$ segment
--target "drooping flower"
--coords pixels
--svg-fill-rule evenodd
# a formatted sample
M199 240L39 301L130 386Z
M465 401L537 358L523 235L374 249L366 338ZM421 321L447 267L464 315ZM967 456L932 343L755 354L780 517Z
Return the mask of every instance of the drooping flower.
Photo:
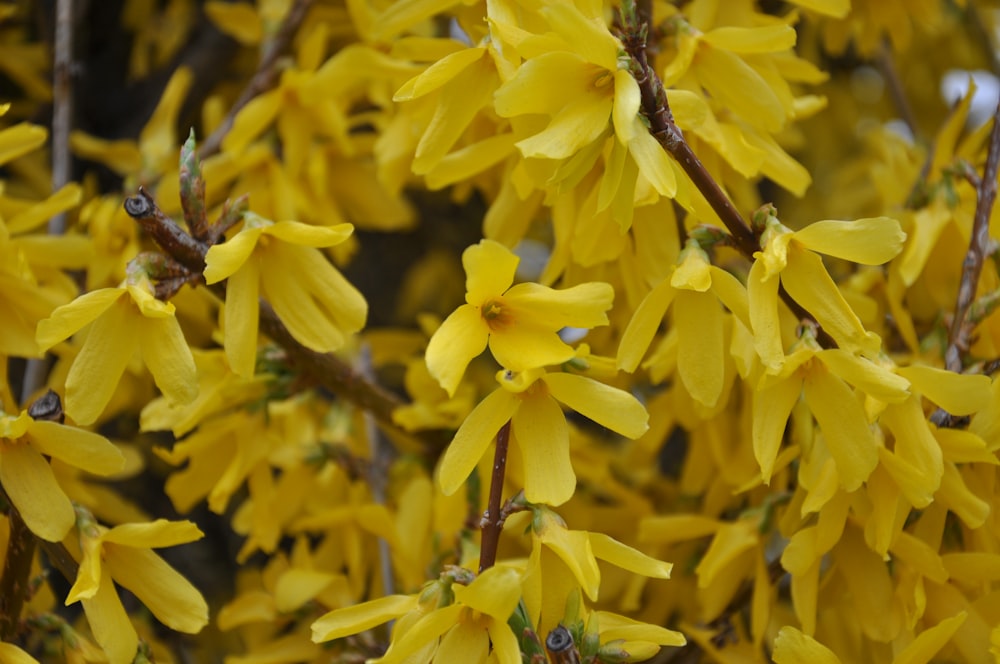
M86 471L100 475L109 475L121 469L126 462L122 453L104 437L94 433L49 421L33 419L26 411L16 416L0 413L0 482L29 529L44 540L61 541L72 527L76 519L72 503L59 485L45 456L53 457Z
M225 308L225 349L233 371L242 376L252 376L256 357L259 311L258 297L264 297L297 341L316 352L330 352L343 348L350 335L363 328L367 315L367 304L364 298L316 248L338 245L351 235L354 226L347 224L321 228L293 221L274 222L248 212L241 231L225 243L211 247L206 256L205 278L209 285L228 278Z
M559 291L532 282L512 285L519 258L504 246L492 240L483 240L477 245L467 248L462 256L466 274L466 302L449 316L431 338L426 353L427 364L432 376L453 396L469 362L488 346L499 365L516 372L564 362L574 357L574 350L560 339L557 332L564 327L590 328L608 323L605 311L611 307L614 291L608 283L590 282Z
M479 461L493 438L507 421L511 421L511 442L517 445L523 460L525 495L529 502L558 505L568 500L575 490L576 478L570 460L569 431L560 402L609 429L629 438L638 438L648 429L648 414L640 402L630 394L588 378L567 373L546 373L544 369L534 369L518 374L505 370L499 371L496 377L501 386L485 398L468 416L449 445L440 464L438 477L443 493L450 495L457 491Z
M92 291L55 310L51 316L37 324L36 339L41 349L46 350L90 325L86 339L69 372L66 382L66 412L79 424L91 424L99 417L110 400L127 365L138 349L163 395L172 403L190 403L198 394L197 372L192 355L176 318L174 304L155 299L150 279L138 270L133 270L122 286Z
M82 511L79 518L82 556L76 581L68 593L66 605L81 601L94 635L112 664L128 664L132 662L138 645L138 636L116 592L115 583L127 588L150 610L157 619L172 629L187 633L198 633L208 621L208 606L198 590L187 580L151 550L191 542L203 537L203 533L191 522L170 522L161 519L150 523L136 523L117 526L109 530L95 523L89 515Z

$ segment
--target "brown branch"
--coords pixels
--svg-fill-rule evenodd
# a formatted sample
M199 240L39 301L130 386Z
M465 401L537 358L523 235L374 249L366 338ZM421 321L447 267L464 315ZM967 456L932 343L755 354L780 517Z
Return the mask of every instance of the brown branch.
M219 152L223 140L232 128L237 113L253 99L276 86L279 78L278 62L280 58L288 49L313 0L295 0L289 9L281 26L265 47L257 70L238 98L230 108L226 116L218 128L204 140L198 151L198 157L204 159Z
M13 640L18 628L21 611L30 591L30 570L35 551L36 537L27 526L4 492L3 497L10 506L8 513L9 536L0 585L0 641L9 642Z
M511 424L509 419L497 433L494 460L487 509L480 524L482 532L479 571L481 573L495 564L503 517L501 504Z
M968 313L973 302L984 263L989 251L989 220L997 193L997 179L1000 166L1000 102L994 115L985 168L977 190L977 201L969 247L963 263L962 275L953 317L949 333L949 344L945 354L945 363L948 370L961 373L963 366L963 354L968 349L970 332L967 322Z

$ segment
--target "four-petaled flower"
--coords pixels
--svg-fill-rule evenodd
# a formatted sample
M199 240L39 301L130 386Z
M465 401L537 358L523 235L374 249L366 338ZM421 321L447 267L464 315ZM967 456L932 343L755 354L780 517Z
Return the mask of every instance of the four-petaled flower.
M588 328L609 323L605 313L612 305L614 289L607 283L589 282L559 291L536 283L523 283L512 286L519 258L504 246L492 240L484 240L463 252L463 263L466 273L466 301L447 318L430 340L426 353L427 364L432 376L453 396L469 362L488 346L500 366L516 372L564 362L574 357L574 350L560 339L557 332L564 327Z

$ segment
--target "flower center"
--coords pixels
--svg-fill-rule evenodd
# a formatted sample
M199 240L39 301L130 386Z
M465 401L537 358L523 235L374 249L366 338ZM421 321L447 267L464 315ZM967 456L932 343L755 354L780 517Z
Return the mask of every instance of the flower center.
M500 300L492 299L484 303L481 307L481 313L482 317L487 323L491 330L494 331L502 329L512 322L512 318L509 310L505 308Z

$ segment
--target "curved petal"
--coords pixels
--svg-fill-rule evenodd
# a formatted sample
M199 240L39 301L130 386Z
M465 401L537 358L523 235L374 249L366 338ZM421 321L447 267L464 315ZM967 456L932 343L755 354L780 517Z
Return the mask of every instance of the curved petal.
M522 398L512 422L513 435L523 458L524 486L527 502L557 506L571 499L576 487L576 477L572 467L570 456L569 429L562 411L555 399L542 391L538 391Z
M634 548L624 544L603 533L590 532L589 536L594 556L620 568L647 577L654 578L669 579L673 565L656 559Z
M787 625L780 629L774 643L773 658L776 664L799 664L803 662L809 662L813 664L841 664L841 660L829 649L814 639L795 628Z
M348 222L331 226L318 226L295 221L279 221L262 229L263 234L273 236L289 244L300 245L317 248L334 246L347 240L354 231L354 226Z
M825 331L829 333L840 346L852 352L878 352L882 341L873 333L866 331L857 315L850 307L824 266L819 256L792 243L788 249L787 264L781 274L781 282L790 296L812 314Z
M227 152L240 152L256 138L273 122L279 111L284 100L284 96L279 88L253 98L237 113L231 129L222 142L222 149Z
M445 452L438 470L438 482L444 495L452 495L465 481L503 425L515 414L519 401L518 397L501 388L494 391L475 407L463 423Z
M493 331L489 336L489 348L497 362L505 368L517 372L522 372L530 369L563 363L575 357L574 349L562 341L557 333L548 328L543 328L515 321L515 323L503 329Z
M836 375L867 394L885 402L898 403L906 400L909 396L909 381L904 377L888 370L871 361L842 349L826 349L815 353L817 357Z
M460 621L451 629L442 638L434 658L435 661L448 662L487 662L489 650L489 637L485 628L476 621Z
M677 292L671 285L669 279L664 279L645 296L635 311L620 341L616 360L617 368L630 372L634 372L653 339L666 312Z
M48 541L56 542L63 539L75 523L76 517L72 504L57 482L49 464L38 451L29 445L21 443L2 443L0 447L0 482L27 526L37 536Z
M252 257L230 276L227 283L224 310L224 343L226 356L231 368L237 375L248 378L254 375L258 342L259 316L259 259Z
M380 664L395 664L399 662L409 662L408 657L424 646L435 641L443 634L454 627L459 623L459 617L464 608L461 604L454 604L433 611L421 618L394 643L382 658L376 661Z
M5 643L0 643L0 662L7 664L38 664L38 660L28 654L24 651L13 644ZM520 658L516 661L520 663Z
M340 349L346 341L345 332L338 327L330 315L310 294L301 287L298 267L294 262L284 259L290 254L280 251L267 256L267 260L261 262L261 295L270 303L278 317L297 341L312 350L323 353Z
M104 534L102 539L106 542L126 546L145 548L158 548L174 546L200 540L205 534L191 521L170 521L163 519L158 519L152 522L144 523L132 523L116 526Z
M986 408L990 402L991 380L986 376L979 374L959 374L938 368L924 365L912 365L897 369L897 373L910 381L915 391L921 394L953 415L970 415Z
M614 72L615 90L612 117L616 135L621 143L628 143L635 135L637 127L633 121L638 114L641 101L641 96L638 84L627 70L621 69Z
M428 371L448 393L453 396L468 364L486 348L489 337L489 330L477 307L467 304L457 308L441 325L430 339L425 355Z
M559 401L599 424L626 437L634 439L639 437L648 430L648 414L644 406L632 395L624 391L585 377L566 373L548 373L542 379L548 387L551 394Z
M119 301L107 310L104 315L94 321L82 348L75 359L66 379L66 413L79 424L86 425L93 423L100 415L110 400L139 342L136 323L138 317L130 304Z
M476 244L466 248L461 258L466 275L466 303L481 307L487 300L498 297L512 285L520 258L497 241L485 239Z
M360 604L339 609L328 612L312 623L312 640L317 643L332 640L359 633L399 617L408 612L417 608L417 597L406 595L391 595Z
M525 158L566 159L601 136L607 128L612 109L612 101L610 97L591 94L579 98L567 105L554 116L546 128L534 135L520 141L516 144ZM643 134L662 152L662 147L647 133ZM632 143L641 142L642 133Z
M469 585L464 587L454 586L456 600L462 604L501 621L505 621L515 610L522 594L521 579L521 571L503 564L484 571Z
M368 313L368 304L364 297L321 252L311 248L286 245L279 250L283 261L291 261L300 266L296 273L300 280L300 287L309 292L326 314L345 335L354 334L364 327Z
M59 307L52 312L51 316L38 322L36 340L41 350L46 350L63 340L68 338L99 317L119 298L127 292L124 288L104 288L84 294L69 303Z
M145 363L152 374L157 386L171 404L189 404L198 396L198 375L193 356L175 317L158 319L142 318L139 328L141 352Z
M30 423L28 429L32 445L42 453L59 459L73 466L97 475L109 475L124 469L125 457L119 449L103 436L89 431L44 420L35 420Z
M880 265L891 260L902 251L906 237L897 220L887 217L860 218L854 221L843 221L827 220L815 222L794 233L794 239L812 251L867 265Z
M521 664L522 660L520 648L517 638L506 622L502 620L496 620L488 623L487 628L495 656L498 664Z
M111 664L130 664L135 658L138 646L138 637L129 617L122 605L108 571L103 569L98 590L92 597L81 600L87 619L95 638L106 654Z
M801 395L802 381L796 374L779 381L768 387L755 392L753 398L752 438L754 454L759 465L764 483L769 485L788 419L795 404Z
M677 294L676 305L673 310L673 317L678 336L677 370L685 387L692 398L710 408L715 406L723 390L725 371L724 323L721 308L713 294L681 289Z
M778 310L778 293L779 279L771 277L765 280L764 276L767 269L763 261L759 259L754 262L747 279L747 287L749 306L749 317L754 337L754 347L763 364L771 371L779 371L785 361L784 348L782 343Z
M676 176L669 157L664 149L642 124L640 120L636 119L638 125L636 134L629 144L629 150L641 173L650 183L657 192L663 196L673 198L677 192Z
M244 228L224 243L215 245L208 249L205 259L206 266L203 275L207 284L214 284L233 274L247 261L257 244L258 240L264 229L260 227Z
M521 283L510 288L503 296L504 307L509 309L517 323L526 322L556 330L566 327L590 328L608 324L607 310L611 308L614 298L614 289L610 284L599 282L587 282L565 289L554 289L535 283Z
M878 463L877 445L867 423L865 412L847 385L828 371L823 364L813 363L804 381L804 392L806 401L822 431L827 448L836 464L843 488L847 491L854 491L867 479Z
M187 633L197 633L208 623L208 607L200 592L185 578L153 552L147 549L127 547L106 543L103 550L105 567L117 583L130 590L164 624L175 630Z

